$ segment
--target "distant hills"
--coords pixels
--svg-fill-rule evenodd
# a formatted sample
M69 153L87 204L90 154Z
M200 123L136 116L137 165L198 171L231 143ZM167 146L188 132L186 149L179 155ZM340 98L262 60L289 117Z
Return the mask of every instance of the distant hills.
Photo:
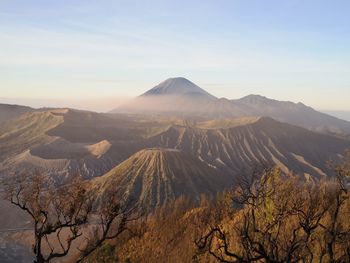
M35 111L35 109L25 106L16 105L8 104L0 104L0 123L5 121L13 119L27 112L31 112Z
M87 179L103 175L139 151L150 148L175 149L213 168L223 174L230 174L234 177L257 166L266 166L277 165L286 171L294 171L301 174L308 174L316 177L320 177L329 171L325 164L328 159L337 160L350 145L350 141L332 136L320 134L303 128L280 122L268 117L249 117L234 119L218 119L199 121L191 121L167 117L159 118L109 114L103 114L65 109L27 113L0 128L0 174L18 171L28 171L38 169L50 175L58 181L68 180L70 175L79 173Z
M142 95L127 104L113 110L112 112L117 113L141 114L174 115L187 118L213 119L238 118L250 116L264 116L273 118L280 121L322 132L343 135L350 134L350 122L319 112L301 103L295 103L287 101L279 101L271 99L258 95L249 95L240 99L232 100L224 98L217 98L199 87L190 81L184 78L171 78L162 82Z
M163 82L112 113L99 113L69 109L38 109L9 105L0 105L0 116L5 116L0 126L0 177L14 173L30 173L38 170L48 175L58 184L64 184L78 175L89 181L98 199L108 187L114 188L124 199L135 202L140 209L149 211L183 194L198 202L201 194L212 196L234 185L240 177L249 175L252 171L265 167L277 166L286 173L295 173L309 180L318 179L333 173L325 163L330 160L341 161L345 150L350 148L350 140L345 136L350 134L350 123L316 111L301 103L283 102L256 95L250 95L237 100L219 99L184 78L172 78Z

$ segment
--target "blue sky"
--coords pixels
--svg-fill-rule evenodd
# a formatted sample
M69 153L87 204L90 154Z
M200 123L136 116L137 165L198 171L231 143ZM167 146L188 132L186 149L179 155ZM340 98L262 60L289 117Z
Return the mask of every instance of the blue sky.
M281 100L301 101L317 109L330 110L350 110L350 15L350 1L283 0L177 1L102 1L0 0L0 101L41 105L53 103L70 106L79 100L79 107L100 110L104 110L121 100L142 93L168 77L181 76L186 77L218 97L237 98L250 94L259 94Z

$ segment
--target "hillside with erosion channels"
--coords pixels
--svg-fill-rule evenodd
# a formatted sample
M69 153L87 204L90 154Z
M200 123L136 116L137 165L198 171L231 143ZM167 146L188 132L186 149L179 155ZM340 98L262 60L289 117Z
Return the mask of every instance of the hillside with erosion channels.
M328 232L327 218L332 218L332 211L322 207L311 208L311 203L318 204L317 198L323 198L329 207L334 207L332 189L337 189L339 171L348 171L346 165L335 171L333 166L347 160L346 150L350 148L350 123L316 111L305 104L273 100L259 95L250 95L240 99L232 100L216 97L185 78L169 78L130 102L107 113L99 113L66 108L50 109L35 109L22 106L0 105L0 177L3 181L2 190L17 201L17 196L29 198L32 203L25 201L20 209L5 200L0 200L0 213L9 215L0 219L0 257L10 262L28 262L29 247L33 240L31 228L32 220L25 209L43 208L38 212L39 224L44 224L43 233L54 229L50 223L74 216L75 202L82 202L80 208L86 209L87 217L71 220L86 224L80 231L89 236L97 226L103 226L102 230L117 231L115 237L107 240L108 235L94 236L95 243L87 244L76 235L74 248L82 245L87 252L90 247L97 250L90 254L92 262L99 262L100 254L107 258L117 256L126 262L186 262L196 254L199 262L216 262L212 256L222 253L215 244L224 244L228 239L246 243L250 240L236 240L238 235L225 239L221 229L229 233L233 222L239 222L250 214L251 200L261 186L266 184L262 196L272 195L257 206L265 219L253 226L262 228L270 226L269 218L277 218L289 234L284 218L291 224L311 213L312 218L297 224L315 223L317 231L312 237L306 236L301 227L295 238L302 237L301 243L305 246L317 241L320 247L327 247L317 237L333 233L331 228ZM252 189L240 189L240 203L232 205L232 190L259 181ZM215 235L215 242L211 244L212 254L206 251L210 237L197 240L208 229L208 225L218 227L208 232ZM290 198L299 197L306 200L287 199L271 189L271 184L282 192L294 192ZM27 187L8 188L8 177L18 183L21 177ZM249 262L246 247L233 246L246 261L236 262ZM46 212L53 208L62 215L45 218ZM159 253L152 255L147 254L147 246L159 248ZM66 253L72 263L79 255L78 251ZM251 178L264 170L271 177L268 181L265 177ZM39 188L40 181L30 180L40 175L46 179ZM279 237L276 243L281 244L292 236ZM76 233L71 228L63 231L62 236ZM307 210L302 214L293 210L299 206ZM236 231L254 231L238 225ZM278 204L277 199L284 200L285 210ZM341 202L340 214L345 217L346 213ZM340 228L347 228L346 223L337 223ZM324 228L318 228L319 222L326 222ZM345 196L345 188L336 193ZM48 254L50 245L42 249ZM314 191L315 187L321 187L323 191ZM51 242L57 246L61 243L57 240ZM106 224L110 218L115 224ZM131 228L130 233L126 234L127 226ZM175 259L178 254L182 255L179 261ZM284 215L288 209L294 213ZM255 196L254 202L263 197ZM31 193L42 189L37 195ZM54 192L55 198L47 196ZM308 197L311 192L317 197ZM143 247L138 252L134 247ZM9 229L14 232L4 234ZM136 219L128 221L134 215Z
M128 203L136 202L136 205L142 210L150 211L182 196L188 196L191 200L199 201L202 194L213 198L218 193L228 188L232 183L232 178L218 171L212 167L196 158L175 149L157 148L152 148L139 151L123 162L108 172L107 174L92 181L92 187L99 195L103 195L109 187L114 187L121 199L125 199Z
M204 121L183 121L179 119L156 119L152 117L125 116L121 115L103 114L64 109L42 112L28 113L2 127L0 136L1 158L0 172L4 174L18 172L39 170L49 175L56 181L61 183L69 180L78 173L86 179L101 176L139 151L146 148L163 148L179 150L222 173L236 175L249 171L257 167L277 165L284 171L288 171L319 178L329 171L325 161L338 160L350 144L348 140L328 135L318 133L286 123L282 123L266 117L257 117Z

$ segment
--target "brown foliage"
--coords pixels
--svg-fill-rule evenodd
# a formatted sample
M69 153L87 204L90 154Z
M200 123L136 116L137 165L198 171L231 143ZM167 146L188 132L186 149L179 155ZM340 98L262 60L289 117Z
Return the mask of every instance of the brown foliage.
M49 183L38 175L28 178L15 178L15 182L6 186L7 199L31 215L35 226L36 240L34 250L37 256L37 262L48 262L50 258L62 256L69 250L73 241L81 236L85 226L85 233L90 232L82 246L79 261L90 262L244 262L340 262L350 262L350 195L349 191L350 159L346 159L343 164L334 166L335 175L316 181L307 181L295 175L284 175L277 169L271 169L242 178L233 191L223 194L212 200L202 197L200 202L192 202L183 196L156 210L150 215L134 220L112 192L106 192L97 210L93 210L93 204L83 184L77 180L68 186L52 189ZM60 246L52 249L50 253L41 255L44 261L40 261L40 242L49 242L48 236L55 235L60 241ZM60 236L61 229L67 227L70 232L69 238L64 240Z
M257 179L242 182L231 195L233 202L242 206L233 216L225 221L218 222L215 226L209 226L207 231L196 241L199 250L208 252L220 262L349 262L350 254L350 226L348 221L350 204L348 191L346 187L346 172L343 167L334 178L326 179L319 182L306 182L295 176L282 176L279 171L274 169L266 171Z
M325 178L319 181L307 181L295 175L284 175L277 169L266 170L262 173L254 173L251 178L245 177L232 192L220 195L216 200L208 200L203 198L199 205L195 205L185 198L181 198L170 203L166 206L158 209L151 215L130 226L132 235L112 244L116 247L115 254L115 262L276 262L349 262L350 254L350 223L347 219L350 215L350 202L347 187L348 170L343 166L337 166L337 174L333 177Z

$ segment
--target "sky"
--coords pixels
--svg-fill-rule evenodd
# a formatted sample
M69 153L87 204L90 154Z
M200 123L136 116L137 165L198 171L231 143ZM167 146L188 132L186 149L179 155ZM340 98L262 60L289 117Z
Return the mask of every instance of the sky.
M108 110L130 98L139 95L169 77L186 77L215 96L235 99L250 94L259 94L273 99L301 102L320 110L341 111L350 111L350 0L235 0L167 1L101 0L97 1L81 0L0 0L0 102L24 104L32 106L67 106L102 111Z

